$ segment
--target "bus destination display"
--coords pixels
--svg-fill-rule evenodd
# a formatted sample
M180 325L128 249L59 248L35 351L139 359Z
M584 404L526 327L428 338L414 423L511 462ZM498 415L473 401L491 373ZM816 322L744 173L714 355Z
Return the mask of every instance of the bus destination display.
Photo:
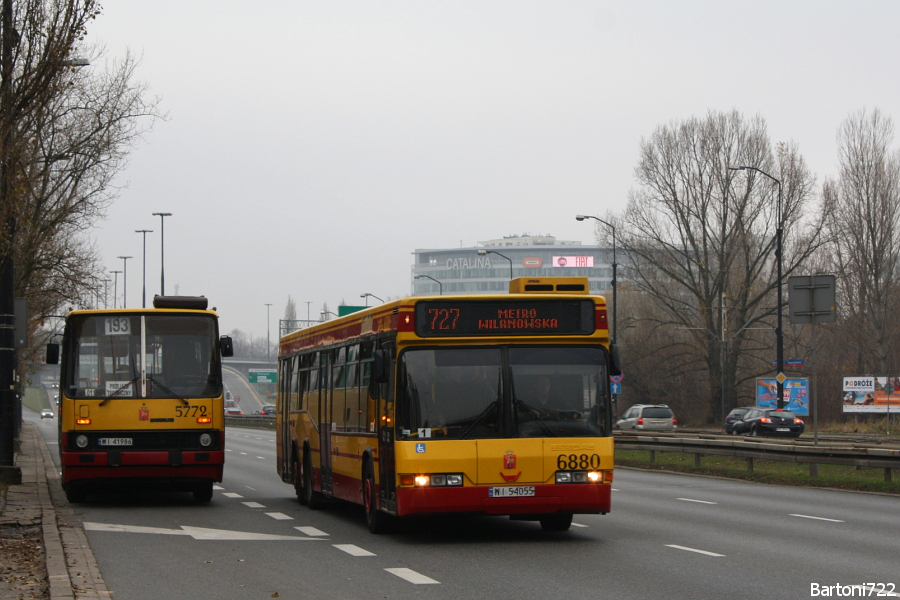
M594 303L589 300L516 300L490 301L441 301L419 302L416 306L416 334L422 337L450 336L543 335L589 335L595 332Z

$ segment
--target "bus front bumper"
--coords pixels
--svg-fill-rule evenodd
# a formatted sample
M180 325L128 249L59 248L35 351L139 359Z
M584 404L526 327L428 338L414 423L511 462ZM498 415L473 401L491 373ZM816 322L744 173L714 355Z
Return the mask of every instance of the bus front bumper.
M181 450L159 451L130 451L114 450L97 452L61 452L61 462L63 466L63 484L74 480L95 479L136 478L191 479L212 480L218 482L222 480L224 460L224 450L206 451L185 451Z

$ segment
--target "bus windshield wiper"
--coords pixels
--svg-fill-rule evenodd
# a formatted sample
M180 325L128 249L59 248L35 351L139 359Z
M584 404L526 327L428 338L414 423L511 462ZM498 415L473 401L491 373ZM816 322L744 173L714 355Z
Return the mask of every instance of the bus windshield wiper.
M499 400L493 400L486 408L483 412L479 414L476 418L457 439L466 439L469 434L473 431L475 427L481 423L499 403Z
M120 386L116 389L103 400L99 405L100 406L104 405L119 394L123 390L131 386L139 380L141 376L138 376L130 381ZM121 397L126 397L125 395Z
M154 379L148 374L146 377L147 380L160 387L164 391L174 396L178 399L185 405L189 405L189 402L175 392L170 388Z

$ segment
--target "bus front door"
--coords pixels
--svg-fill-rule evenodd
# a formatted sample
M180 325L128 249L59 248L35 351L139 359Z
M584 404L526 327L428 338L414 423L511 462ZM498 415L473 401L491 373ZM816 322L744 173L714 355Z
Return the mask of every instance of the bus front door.
M388 357L387 366L388 380L377 386L378 396L378 420L379 458L378 465L380 506L391 512L396 513L396 472L394 446L394 403L393 399L394 375L394 349L392 343L383 343L381 348Z

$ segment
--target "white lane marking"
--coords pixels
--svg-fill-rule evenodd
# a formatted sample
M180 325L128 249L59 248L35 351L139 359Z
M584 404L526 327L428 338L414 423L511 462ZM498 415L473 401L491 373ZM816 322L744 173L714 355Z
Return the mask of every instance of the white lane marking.
M229 448L226 448L225 450L226 452L230 452L233 451Z
M582 524L573 522L571 525L574 527L587 528L590 526Z
M293 517L291 517L282 513L277 512L273 512L271 513L264 513L268 516L269 516L274 519L279 520L293 520Z
M266 460L266 457L260 456L255 457L262 460Z
M688 551L705 555L713 557L724 557L725 555L715 553L707 551L686 547L678 545L665 545L668 547Z
M306 535L311 537L322 536L327 536L330 535L314 527L308 526L298 526L294 528Z
M223 493L222 495L229 498L243 498L243 496L239 494L231 492L227 493Z
M247 453L245 452L240 452L241 455L245 455L246 457Z
M616 492L622 491L620 489L616 488L611 488L611 491Z
M386 568L385 570L390 573L410 582L414 584L439 584L440 582L418 573L407 568Z
M87 531L96 531L134 533L142 533L189 536L197 540L243 540L264 541L287 540L319 541L315 538L279 535L223 530L185 526L181 526L181 529L168 529L151 527L85 522L83 527Z
M705 504L714 505L719 504L716 502L708 501L686 498L676 498L677 500L682 501L698 503Z
M353 556L376 556L375 554L361 548L357 546L350 544L335 544L334 547L347 553Z
M241 503L250 508L265 508L265 506L259 503L250 501L246 501Z
M214 485L213 488L215 490L221 490L226 489L222 487L217 485Z
M790 514L788 515L796 517L809 519L827 521L829 522L842 523L846 521L841 520L826 518L806 515L798 514Z

